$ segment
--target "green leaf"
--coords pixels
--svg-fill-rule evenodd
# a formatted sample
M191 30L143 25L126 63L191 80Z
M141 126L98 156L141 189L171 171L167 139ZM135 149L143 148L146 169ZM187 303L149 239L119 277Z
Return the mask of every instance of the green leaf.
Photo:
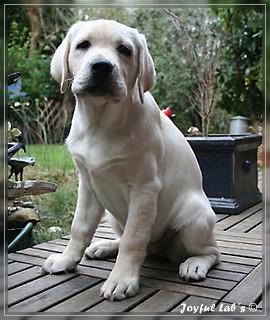
M21 135L22 133L18 128L14 128L12 129L11 129L9 133L11 137L14 137L15 138Z

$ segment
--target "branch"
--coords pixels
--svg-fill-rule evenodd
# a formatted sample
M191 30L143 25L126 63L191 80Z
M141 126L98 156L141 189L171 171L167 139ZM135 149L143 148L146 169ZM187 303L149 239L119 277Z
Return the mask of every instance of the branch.
M31 40L29 52L29 57L30 59L38 47L38 43L40 39L40 22L39 24L40 16L40 12L39 8L35 7L31 8L27 8L26 12L30 22L31 28Z

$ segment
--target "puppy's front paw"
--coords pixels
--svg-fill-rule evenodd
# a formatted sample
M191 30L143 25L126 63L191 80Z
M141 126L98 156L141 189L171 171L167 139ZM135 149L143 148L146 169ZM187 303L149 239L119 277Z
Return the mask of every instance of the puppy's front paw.
M130 297L134 296L138 293L139 289L139 280L137 277L133 277L120 279L113 279L113 277L109 277L109 278L103 285L100 292L100 295L107 299L112 301L115 300L123 300Z
M53 254L47 258L43 266L43 271L46 273L55 273L66 272L66 273L71 271L74 270L77 264L75 260L74 259L69 257L62 254Z

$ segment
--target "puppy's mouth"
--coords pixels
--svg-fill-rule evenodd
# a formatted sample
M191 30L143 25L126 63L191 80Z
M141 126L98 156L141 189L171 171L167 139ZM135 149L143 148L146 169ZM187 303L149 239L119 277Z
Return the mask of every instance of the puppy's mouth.
M85 93L88 93L93 96L101 96L99 97L106 96L113 96L113 93L110 87L109 88L106 84L100 85L92 84L94 85L87 86L84 90Z

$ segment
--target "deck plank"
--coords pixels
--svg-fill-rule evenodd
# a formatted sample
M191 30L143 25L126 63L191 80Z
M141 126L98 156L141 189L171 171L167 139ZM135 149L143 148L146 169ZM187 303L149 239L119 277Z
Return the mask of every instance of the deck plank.
M261 238L263 227L262 222L260 222L260 223L249 231L248 234L251 236L259 235Z
M241 246L239 250L258 252L260 252L262 251L261 247L261 243L260 245L255 244L251 244L241 243ZM222 240L217 240L217 243L220 248L235 248L235 242L226 241Z
M237 224L237 225L232 226L229 230L233 232L242 232L246 233L250 230L255 226L259 224L262 220L262 210L259 211L251 215Z
M43 285L43 288L39 287L41 289L39 293L14 305L10 307L10 312L21 312L22 310L26 312L35 312L42 311L53 305L66 299L77 293L81 292L82 290L87 288L98 281L97 279L84 276L75 276L74 274L64 275L66 281L69 275L70 280L59 283L59 280L54 280L54 287L48 289L48 285ZM61 275L56 275L52 278L59 278ZM45 276L44 278L41 280L45 280ZM46 279L47 282L50 279ZM33 293L31 290L31 296ZM52 275L49 276L52 277Z
M225 271L219 270L214 268L209 271L207 277L208 275L208 278L222 279L223 280L234 281L238 282L242 280L245 277L246 273L234 272L226 270L228 271Z
M76 277L76 275L69 273L71 274L47 275L43 277L29 282L13 289L9 290L8 297L9 306L10 305L26 299L32 296L36 297L36 296L39 292L43 292L44 290L55 286L61 283Z
M119 301L113 301L104 300L100 303L92 307L85 311L85 312L98 313L102 313L106 312L110 314L112 313L119 312L126 312L132 310L138 305L142 302L146 300L150 297L157 292L157 289L150 288L148 287L140 286L140 288L139 293L135 296L125 300Z
M19 250L17 253L10 253L9 255L15 260L19 262L20 262L32 265L42 266L45 260L42 258L36 257L34 256L21 254Z
M25 249L8 255L9 263L8 269L9 275L8 283L9 287L8 298L9 312L44 312L52 314L62 312L68 313L81 312L96 314L102 312L110 313L129 312L147 313L166 312L181 313L184 304L192 306L196 305L213 306L229 306L238 301L248 306L252 301L261 305L262 285L262 244L261 227L262 216L261 203L238 215L232 216L225 214L217 214L217 221L216 237L221 253L221 263L215 266L208 274L206 280L199 282L185 282L178 277L178 264L162 261L146 259L141 269L140 278L140 291L136 296L122 301L110 302L99 296L100 287L108 277L115 263L115 259L97 260L89 260L84 257L74 272L69 274L50 275L42 274L41 268L45 260L51 253L62 253L68 242L70 235ZM99 226L93 239L94 242L103 239L113 239L117 237L107 223Z
M215 267L211 270L221 270L226 272L227 273L229 271L233 272L237 272L246 274L252 271L253 270L253 266L249 266L240 264L227 262L223 261L221 261L218 265L214 266Z
M247 233L239 233L219 231L217 230L215 231L216 239L218 240L222 240L224 239L229 242L246 243L251 244L255 244L262 245L262 240L261 235L252 235L252 236Z
M246 265L251 266L256 266L261 262L261 258L255 259L257 258L248 258L246 257L229 254L223 254L221 251L221 261L234 263Z
M244 220L248 217L262 210L262 203L260 203L250 208L245 211L244 211L237 215L230 215L226 218L221 221L217 224L217 229L220 230L228 231L234 226Z
M240 304L249 306L248 305L252 302L256 302L258 298L262 293L262 264L259 264L251 273L247 275L245 279L240 283L230 292L224 297L224 301L226 302Z
M147 270L143 268L142 268L141 272L141 276L147 278L158 280L164 280L170 282L186 285L188 283L179 278L178 272L168 272L162 271L156 272L152 270ZM196 285L198 287L202 287L217 288L226 290L230 290L231 289L235 286L236 282L232 280L229 281L221 279L218 279L207 277L204 281L200 282L193 282L192 284Z
M46 312L61 312L64 310L68 313L75 311L80 312L90 308L91 306L96 304L104 300L105 299L99 296L100 289L103 283L102 281L102 283L98 283L94 286L68 299L50 308L46 309Z
M262 258L262 251L248 251L244 250L241 248L223 247L219 246L220 250L223 254L229 254L236 255L240 257L254 258L258 258L258 259Z
M133 309L132 308L132 312L148 312L148 310L155 310L155 312L167 312L169 311L182 301L186 296L187 295L177 292L169 292L165 290L160 290L154 295Z
M31 267L30 265L25 263L15 262L12 261L12 263L9 263L8 268L8 275L11 276L13 274L29 268Z
M8 277L8 288L11 289L17 286L21 285L30 281L37 278L41 277L41 267L35 266L34 267L23 270L20 272L12 275Z

